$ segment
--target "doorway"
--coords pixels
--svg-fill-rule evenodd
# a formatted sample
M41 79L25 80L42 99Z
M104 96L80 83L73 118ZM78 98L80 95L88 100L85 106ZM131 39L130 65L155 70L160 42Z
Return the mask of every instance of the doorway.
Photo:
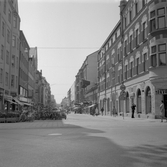
M165 117L167 117L167 94L164 94L166 95L162 95L164 96L164 100L165 112Z

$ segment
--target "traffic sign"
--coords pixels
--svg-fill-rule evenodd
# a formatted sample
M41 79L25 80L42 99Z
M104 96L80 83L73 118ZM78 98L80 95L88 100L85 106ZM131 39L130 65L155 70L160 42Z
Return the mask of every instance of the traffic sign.
M120 88L123 92L126 88L126 87L123 83L120 87Z

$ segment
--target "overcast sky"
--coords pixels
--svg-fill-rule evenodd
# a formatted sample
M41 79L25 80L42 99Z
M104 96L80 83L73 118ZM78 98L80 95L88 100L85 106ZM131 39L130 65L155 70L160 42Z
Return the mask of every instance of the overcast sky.
M30 47L38 47L38 70L42 70L43 75L50 84L51 86L51 92L55 97L56 102L60 103L63 98L67 96L68 91L75 81L75 77L83 63L87 55L92 53L99 49L117 23L119 19L119 0L18 0L19 4L19 15L21 19L21 27L28 42Z

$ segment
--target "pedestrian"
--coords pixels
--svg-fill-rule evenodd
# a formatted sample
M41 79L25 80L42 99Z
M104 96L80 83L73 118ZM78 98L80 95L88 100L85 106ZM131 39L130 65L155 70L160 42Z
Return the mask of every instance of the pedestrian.
M103 117L104 108L102 106L101 111Z
M117 115L115 106L113 106L113 116L115 117Z
M160 106L160 110L161 118L161 122L163 122L163 119L166 119L167 122L167 118L165 118L165 109L163 100L162 99Z
M131 118L135 118L134 115L135 110L136 106L133 102L131 107L132 111L132 115Z
M98 116L99 114L98 107L96 107L95 111L95 115Z

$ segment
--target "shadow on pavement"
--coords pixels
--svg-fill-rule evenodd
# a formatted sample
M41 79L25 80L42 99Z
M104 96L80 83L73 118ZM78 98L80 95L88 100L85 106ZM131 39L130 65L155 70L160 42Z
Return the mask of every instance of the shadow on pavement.
M127 150L130 154L130 156L134 158L136 162L136 163L140 163L142 159L142 162L144 162L145 166L154 167L156 167L167 166L167 145L158 146L152 145L143 145L141 146L132 148L132 149Z
M148 145L143 145L139 147L125 148L108 139L105 135L103 137L104 131L86 128L70 124L64 124L63 121L38 121L31 123L19 123L12 127L9 123L7 126L0 130L0 147L2 151L0 153L0 166L7 167L30 167L28 166L39 167L53 166L60 167L127 167L158 167L165 166L166 162L167 145L161 146L163 147ZM61 133L61 136L48 136L48 133Z

